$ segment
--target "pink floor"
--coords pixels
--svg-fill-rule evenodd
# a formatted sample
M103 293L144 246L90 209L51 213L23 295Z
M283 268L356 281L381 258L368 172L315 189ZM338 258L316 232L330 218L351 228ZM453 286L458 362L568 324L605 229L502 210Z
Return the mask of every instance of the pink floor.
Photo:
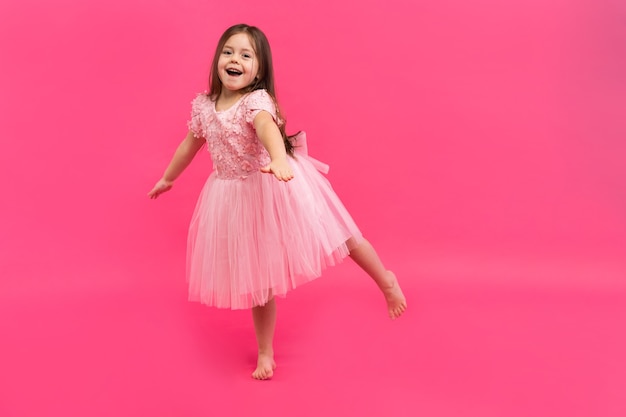
M256 382L249 377L254 363L254 341L249 312L218 311L186 302L184 283L175 277L181 268L166 266L183 260L175 259L160 270L161 277L153 276L159 268L140 265L83 263L52 272L66 277L75 273L100 285L73 288L71 292L50 289L4 288L0 300L0 327L3 353L0 357L0 413L3 417L34 416L244 416L248 415L271 416L554 416L617 417L625 414L626 338L622 329L626 318L625 264L609 259L567 259L491 258L491 269L477 261L491 255L475 253L470 256L443 256L424 250L411 258L387 256L402 278L411 307L402 319L391 323L385 316L384 304L372 285L351 262L329 271L324 278L303 287L279 302L279 322L276 341L278 368L272 382ZM118 271L134 288L113 283L103 288L112 269ZM546 276L569 281L570 285L540 283ZM149 287L149 275L168 285ZM501 284L515 278L516 283Z

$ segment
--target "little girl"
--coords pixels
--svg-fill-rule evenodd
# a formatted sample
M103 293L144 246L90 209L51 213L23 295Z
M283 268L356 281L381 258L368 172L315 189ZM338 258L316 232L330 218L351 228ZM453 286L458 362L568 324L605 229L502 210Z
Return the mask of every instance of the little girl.
M319 277L323 268L337 263L349 255L376 283L385 297L390 317L394 320L406 310L406 301L394 274L385 268L371 245L364 238L326 179L318 170L326 172L327 166L307 156L304 133L289 138L285 132L285 121L276 102L271 51L267 38L258 28L241 24L229 27L220 38L212 65L209 92L193 99L189 133L177 149L163 176L147 195L153 199L172 188L173 182L188 165L206 141L216 170L208 179L201 193L191 221L188 240L187 271L190 299L212 306L235 309L251 308L258 346L258 362L252 376L257 379L271 379L275 368L273 341L276 318L275 296L283 296L295 287Z

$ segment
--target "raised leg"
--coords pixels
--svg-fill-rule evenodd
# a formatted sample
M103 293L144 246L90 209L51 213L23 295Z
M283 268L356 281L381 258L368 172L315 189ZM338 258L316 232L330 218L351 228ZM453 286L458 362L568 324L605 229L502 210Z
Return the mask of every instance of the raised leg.
M276 321L276 304L273 298L263 306L252 307L252 313L258 348L258 356L257 367L252 374L253 378L260 380L270 379L276 366L274 359L273 343Z
M372 245L366 239L358 244L351 238L347 243L350 253L350 257L373 279L380 289L385 297L388 307L389 316L393 319L400 317L407 307L406 299L403 294L397 279L394 273L386 269Z

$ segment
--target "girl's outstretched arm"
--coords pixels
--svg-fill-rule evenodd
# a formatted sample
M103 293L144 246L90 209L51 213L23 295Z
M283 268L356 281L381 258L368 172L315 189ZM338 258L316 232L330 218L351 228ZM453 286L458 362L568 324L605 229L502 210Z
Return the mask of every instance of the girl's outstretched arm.
M260 170L265 173L272 173L279 181L288 181L293 178L293 174L288 162L287 154L281 133L272 116L266 111L261 111L255 117L253 122L258 137L270 156L271 160L270 164Z
M184 170L188 166L205 142L205 138L195 138L193 132L189 132L185 138L180 144L175 152L175 153L163 176L148 194L151 199L155 199L161 194L171 189L174 181Z

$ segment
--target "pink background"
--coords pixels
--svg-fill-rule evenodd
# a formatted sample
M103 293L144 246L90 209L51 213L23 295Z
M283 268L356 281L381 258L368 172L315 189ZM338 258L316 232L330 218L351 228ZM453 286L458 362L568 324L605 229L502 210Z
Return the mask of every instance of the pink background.
M626 413L623 321L626 317L626 141L626 6L618 0L408 1L180 1L113 0L106 2L24 0L0 3L0 167L3 179L0 224L0 326L3 352L0 358L0 416L37 415L245 415L267 401L272 415L585 416L621 416ZM254 340L249 316L186 304L184 276L185 234L195 199L210 169L209 155L201 154L169 194L155 202L145 198L185 133L191 98L204 88L217 38L227 26L241 21L263 28L272 44L280 100L291 130L307 130L311 155L331 165L330 180L368 238L402 278L412 308L401 322L388 324L374 288L351 263L331 270L323 279L281 301L277 342L285 367L269 385L247 380Z

